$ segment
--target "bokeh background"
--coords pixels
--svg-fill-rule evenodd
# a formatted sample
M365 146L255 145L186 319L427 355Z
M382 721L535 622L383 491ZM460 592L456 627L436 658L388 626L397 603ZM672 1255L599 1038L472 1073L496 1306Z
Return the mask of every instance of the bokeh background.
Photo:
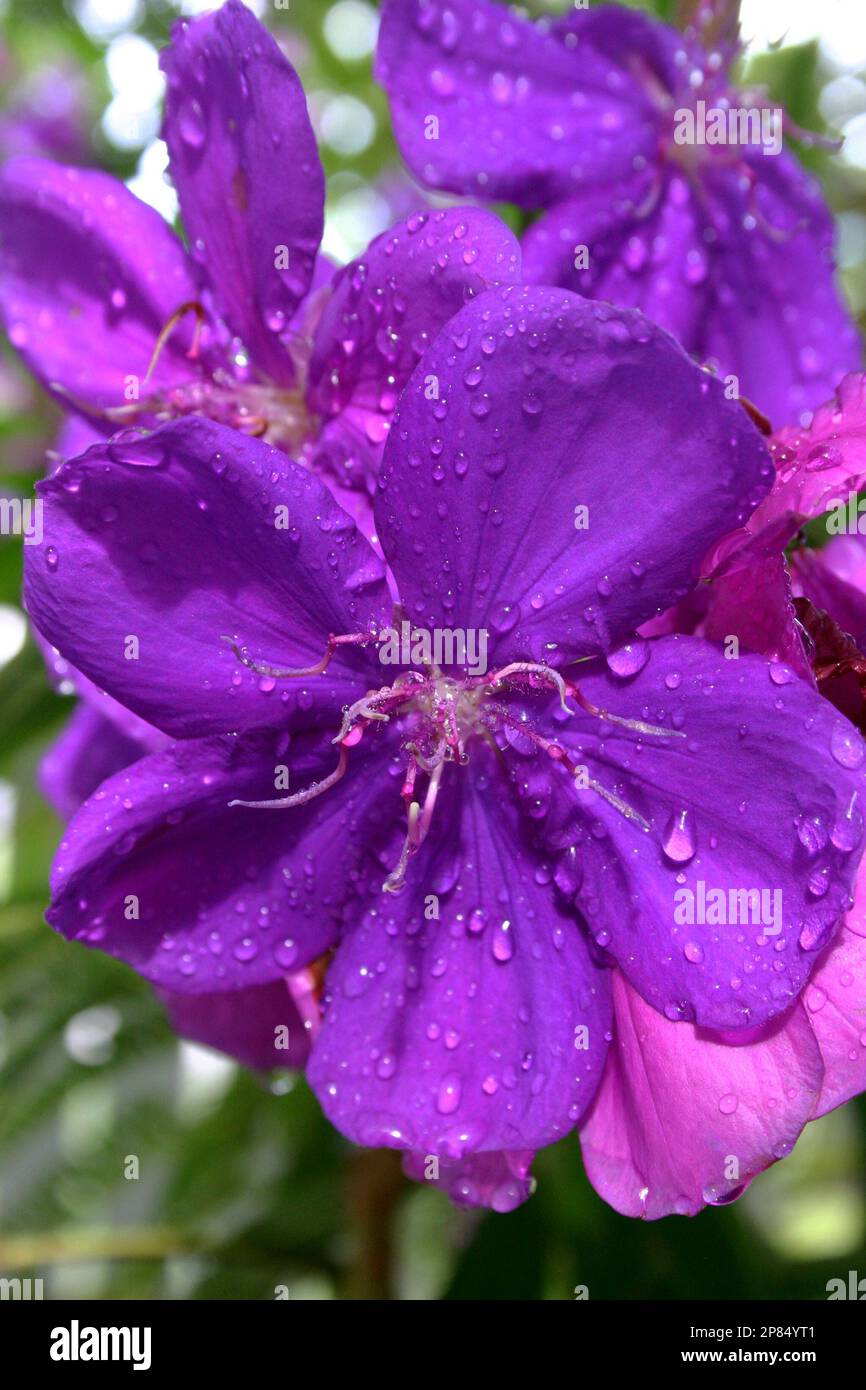
M38 791L38 764L71 712L71 697L52 692L20 609L21 542L0 537L0 1276L42 1277L46 1298L271 1299L282 1285L293 1299L572 1299L582 1285L592 1299L825 1298L828 1279L866 1270L866 1104L861 1100L809 1127L791 1157L763 1175L734 1206L647 1225L622 1218L604 1205L587 1183L574 1137L542 1153L536 1164L537 1192L523 1209L506 1216L456 1212L438 1192L405 1182L395 1154L354 1150L326 1124L302 1078L289 1074L263 1080L172 1034L150 989L120 963L56 937L42 921L49 864L62 827ZM110 169L171 220L177 213L159 130L162 84L156 56L175 20L214 6L197 0L0 0L0 158L32 152ZM302 75L329 182L325 250L340 263L358 253L374 235L427 200L401 168L389 130L386 104L370 73L378 16L369 0L250 0ZM822 181L838 221L840 265L845 291L861 323L866 317L866 4L860 0L742 0L745 83L762 85L806 129L844 138L839 151L800 150ZM0 495L29 495L55 437L58 415L0 340ZM648 0L643 6L671 20L688 0ZM502 214L519 230L522 215L507 207ZM529 10L568 8L551 0Z

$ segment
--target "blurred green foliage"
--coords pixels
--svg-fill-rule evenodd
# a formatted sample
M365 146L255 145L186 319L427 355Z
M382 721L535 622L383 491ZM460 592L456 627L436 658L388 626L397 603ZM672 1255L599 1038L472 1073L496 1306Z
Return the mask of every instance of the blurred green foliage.
M30 640L0 672L0 786L13 811L0 853L0 1274L43 1276L48 1297L264 1299L286 1285L292 1298L571 1299L577 1286L587 1286L590 1298L824 1298L826 1281L854 1267L866 1273L866 1108L861 1101L811 1127L791 1158L759 1180L737 1205L649 1225L621 1218L599 1200L584 1177L575 1137L538 1156L538 1192L523 1209L506 1217L456 1212L439 1193L406 1183L394 1154L356 1152L327 1125L302 1078L280 1078L270 1086L225 1062L192 1066L190 1050L179 1045L150 989L128 969L95 951L63 942L42 923L51 855L62 828L34 788L39 759L63 726L71 702L50 692L40 656ZM377 126L368 147L349 159L323 149L332 198L400 173L383 95L372 82L369 58L342 62L323 37L324 0L293 0L289 11L269 11L270 26L287 40L310 93L352 93L372 110ZM92 160L125 178L134 173L139 151L114 148L97 120L110 96L104 61L106 41L89 37L61 0L0 0L0 43L23 73L58 58L78 66L86 80ZM25 490L42 469L58 416L4 351L0 365L0 490ZM764 55L749 71L806 126L818 126L815 45ZM863 190L823 152L809 152L837 207L858 207ZM0 605L19 605L21 546L0 540ZM135 29L158 45L166 41L175 9L164 0L149 0ZM124 1177L130 1155L139 1158L139 1178ZM656 11L671 16L675 0L659 0ZM91 1053L74 1040L84 1027Z

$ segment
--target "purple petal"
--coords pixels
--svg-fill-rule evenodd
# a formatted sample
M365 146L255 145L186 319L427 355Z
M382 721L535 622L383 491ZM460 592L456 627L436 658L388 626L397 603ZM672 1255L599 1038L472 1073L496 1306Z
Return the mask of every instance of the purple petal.
M708 251L703 235L703 218L690 193L687 181L677 172L662 172L653 164L640 167L614 186L604 181L555 206L529 228L523 240L524 272L527 282L565 287L585 296L637 308L673 334L694 355L708 308Z
M554 208L529 229L524 241L524 272L530 282L561 285L589 296L639 308L670 331L697 360L714 364L722 376L737 376L739 391L781 425L827 398L840 378L861 361L856 330L834 284L832 219L815 187L792 158L785 155L756 159L750 168L755 188L734 172L710 170L700 197L675 167L641 168L620 183L594 186ZM583 261L577 255L580 245L588 249Z
M715 173L706 181L718 251L715 289L700 340L683 344L704 359L717 359L722 373L736 373L742 393L754 402L778 425L795 421L829 397L843 376L863 363L859 334L834 282L834 223L817 182L785 151L768 158L753 152L747 157L747 177L735 172ZM748 178L755 188L748 193Z
M293 712L312 719L317 709L333 712L362 692L366 677L362 651L336 657L325 675L280 681L244 668L222 637L227 635L248 648L252 660L305 670L323 658L330 634L356 634L391 611L382 565L322 484L309 472L270 446L198 417L163 426L146 437L119 439L94 447L39 486L44 502L44 545L28 549L24 590L29 612L44 636L92 681L159 729L183 737L285 722Z
M310 1061L309 1079L331 1121L352 1140L366 1145L405 1148L454 1160L478 1151L528 1149L550 1143L570 1130L591 1100L605 1059L608 1010L606 973L594 967L579 924L554 906L550 884L524 844L510 804L491 778L499 774L481 754L444 788L436 812L438 852L454 870L446 887L438 887L434 846L424 846L426 876L389 903L382 899L347 933L327 974L325 1018Z
M55 648L43 638L38 629L32 628L32 636L44 659L50 683L62 695L74 694L93 711L113 725L125 741L138 745L144 751L152 752L161 750L168 742L166 736L98 688L65 660Z
M525 1202L532 1193L534 1184L529 1172L534 1153L528 1150L513 1152L489 1152L474 1154L455 1161L409 1152L403 1157L403 1168L409 1178L418 1182L427 1181L445 1193L455 1206L469 1208L483 1207L502 1213L511 1211Z
M141 760L102 785L69 826L54 864L49 922L64 935L118 956L155 984L177 992L204 994L266 983L310 963L331 946L347 900L366 890L363 872L371 872L376 888L384 875L378 862L368 862L377 824L391 813L389 805L380 810L382 783L371 773L368 749L354 749L346 777L306 804L264 811L228 803L281 798L278 780L288 768L289 791L301 791L334 772L338 755L319 734L292 739L287 735L260 730L246 737L183 741Z
M323 225L324 179L300 81L272 37L239 0L229 0L217 13L175 27L172 43L160 59L168 79L164 136L170 151L172 177L178 189L185 227L195 253L207 268L216 299L233 331L240 335L255 364L273 379L288 384L293 378L292 362L280 338L310 284Z
M751 558L745 551L739 563L715 576L710 587L708 611L700 635L722 643L734 635L741 649L758 652L775 662L785 663L811 684L815 683L804 646L792 598L791 580L784 554L780 552Z
M326 422L325 436L317 451L318 460L327 460L337 475L351 482L359 473L361 484L374 481L396 401L421 355L440 329L467 301L491 285L516 282L521 258L516 240L506 226L490 213L471 207L416 213L378 237L362 255L335 275L332 294L317 328L310 370L308 396L312 409Z
M581 1131L584 1161L589 1178L601 1196L622 1214L654 1220L670 1214L695 1215L705 1203L722 1204L735 1198L757 1174L790 1151L809 1117L823 1078L822 1058L802 1008L798 1004L784 1023L741 1042L664 1019L634 991L618 972L613 973L614 1039L595 1104Z
M150 750L140 742L124 733L117 725L91 706L82 703L73 713L64 731L46 752L39 769L40 790L61 818L69 819L102 782L142 756Z
M658 140L659 116L648 87L635 80L627 64L638 57L650 66L668 60L678 39L673 31L617 10L615 43L606 19L581 13L557 25L532 23L487 0L452 0L445 9L429 0L392 0L384 8L378 44L376 75L388 93L398 145L411 170L426 184L535 207L566 196L584 181L612 180L629 174L635 157L652 158Z
M542 833L546 843L561 847L558 880L632 985L661 1013L714 1028L734 1029L762 1025L782 1013L799 993L846 910L863 847L863 811L866 747L854 727L791 670L748 654L728 661L709 643L675 635L631 650L631 678L593 672L579 678L579 691L593 707L652 727L626 727L583 713L555 730L575 767L587 768L582 788L562 763L551 764L553 805Z
M53 449L48 455L50 466L48 471L54 473L63 461L77 457L93 444L101 442L106 432L98 430L90 420L76 415L69 415L64 419L56 438Z
M228 1054L244 1065L254 1070L303 1067L309 1050L308 1035L287 981L280 979L266 984L209 994L190 995L159 991L172 1027L184 1038Z
M0 310L10 339L38 379L68 405L67 394L97 414L100 407L119 407L128 403L127 387L131 377L143 384L160 332L183 303L197 299L197 286L191 262L167 222L111 176L95 170L75 169L32 158L7 163L0 179ZM154 391L194 377L198 369L186 355L193 343L189 316L177 324L160 355L149 381Z
M493 289L461 311L433 343L405 389L385 451L375 510L379 534L408 616L415 623L489 629L498 660L520 655L557 662L613 646L689 590L710 542L744 520L769 487L770 463L760 435L737 403L724 400L722 386L693 365L670 338L638 314L545 288ZM428 398L430 377L438 383L438 399Z

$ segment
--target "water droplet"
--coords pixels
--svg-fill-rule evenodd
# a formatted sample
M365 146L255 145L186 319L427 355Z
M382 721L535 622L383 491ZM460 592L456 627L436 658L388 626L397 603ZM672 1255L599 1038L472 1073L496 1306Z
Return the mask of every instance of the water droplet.
M460 1104L461 1090L460 1078L453 1073L444 1078L440 1086L436 1102L436 1107L440 1114L446 1115L454 1113Z
M845 813L835 821L831 834L832 843L836 848L845 853L851 853L859 844L863 835L863 817L857 805L857 794L855 793Z
M806 992L805 1001L808 1009L813 1013L821 1010L827 1001L827 993L817 985L811 984Z
M791 683L795 678L795 674L790 666L777 662L772 662L769 667L769 673L771 681L777 685L785 685Z
M497 928L492 940L492 951L495 959L503 963L511 960L514 952L514 942L510 920L505 919Z
M206 122L200 103L194 98L186 98L181 105L178 118L178 128L182 140L192 149L199 149L203 146L206 136Z
M827 865L815 868L810 874L808 880L808 890L813 897L823 897L828 891L830 884L830 870Z
M797 823L797 834L800 842L810 855L817 853L826 846L828 838L827 831L820 813L814 812L799 816Z
M662 849L667 858L676 863L685 863L692 859L697 848L692 815L688 810L682 809L672 814L667 824L662 842Z
M841 724L835 724L832 732L830 745L832 755L840 765L850 769L858 768L862 764L864 757L864 745L862 739L852 725Z
M296 943L292 940L287 938L278 945L274 952L274 957L277 964L283 969L290 970L296 962L298 955L298 949Z
M642 639L636 638L607 654L606 658L609 669L615 674L623 678L633 676L642 670L649 660L650 652L650 645Z
M724 1189L715 1185L710 1185L704 1188L702 1194L703 1199L707 1204L717 1206L727 1205L738 1199L746 1189L746 1184L741 1184L729 1189Z

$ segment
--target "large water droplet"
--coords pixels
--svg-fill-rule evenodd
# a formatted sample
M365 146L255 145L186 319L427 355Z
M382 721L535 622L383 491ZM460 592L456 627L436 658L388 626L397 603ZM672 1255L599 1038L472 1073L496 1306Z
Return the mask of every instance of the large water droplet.
M686 863L694 856L697 846L692 814L688 810L683 809L673 813L668 821L662 841L662 849L667 858L676 863Z
M514 942L511 923L507 918L497 927L492 940L492 951L495 959L503 963L508 961L512 958L514 951Z
M611 671L621 677L631 677L641 671L647 663L650 653L649 644L642 639L636 638L606 655L607 664Z
M861 736L851 725L838 723L833 727L830 744L832 755L839 764L850 769L858 768L862 764L864 757L864 745Z
M194 98L186 98L181 105L178 118L178 129L182 140L192 149L199 149L203 146L206 136L206 122L200 103Z
M460 1104L461 1090L460 1078L454 1074L450 1074L443 1079L437 1096L436 1107L440 1114L446 1115L454 1113Z

